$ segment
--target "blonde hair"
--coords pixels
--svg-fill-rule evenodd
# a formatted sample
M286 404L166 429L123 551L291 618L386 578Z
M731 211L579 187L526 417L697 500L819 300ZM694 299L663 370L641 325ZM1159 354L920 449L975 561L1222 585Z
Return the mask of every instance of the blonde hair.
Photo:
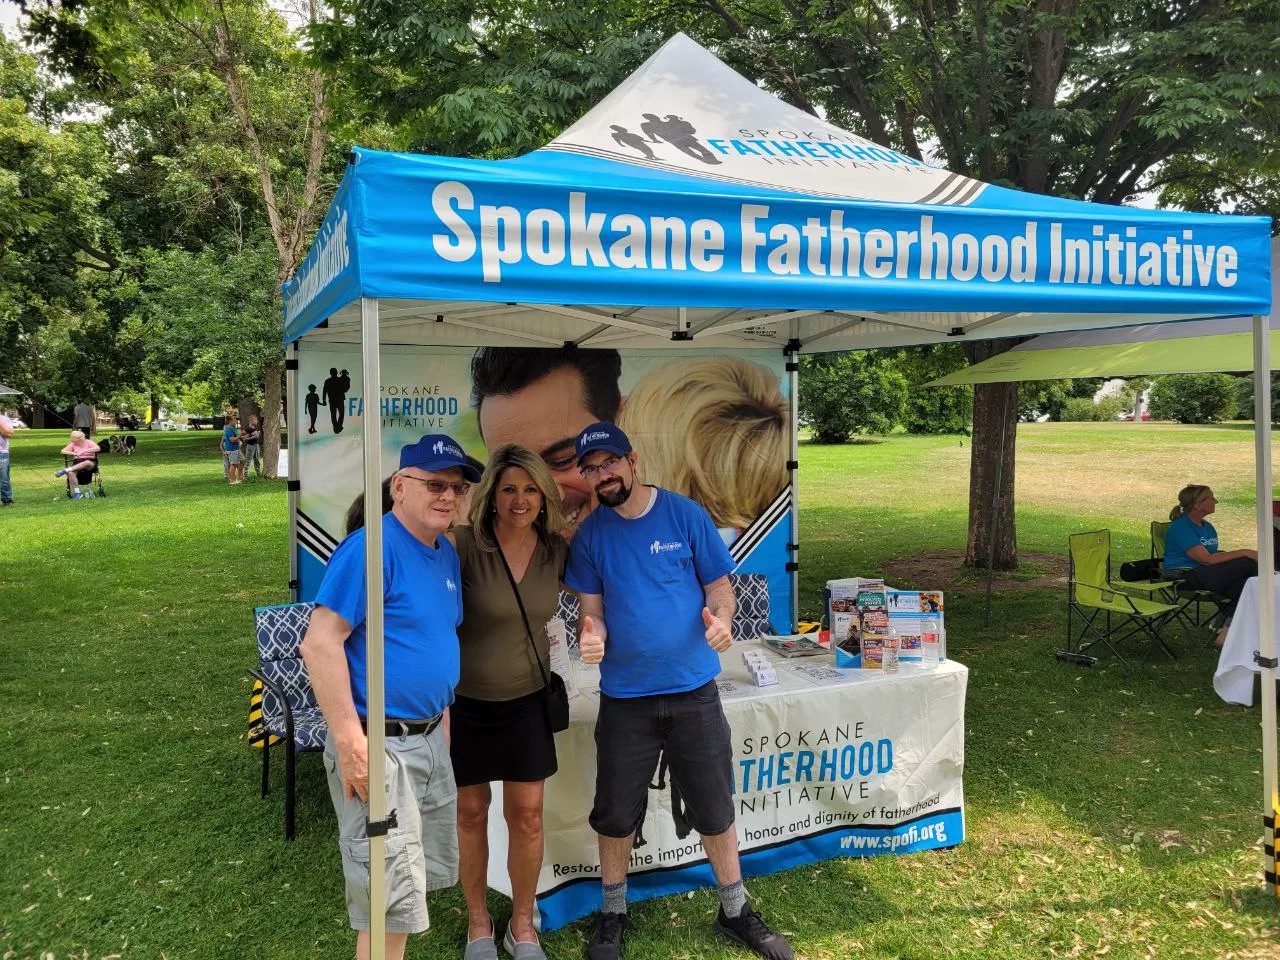
M640 379L626 397L618 422L636 448L644 480L689 497L705 507L718 527L747 528L788 483L786 463L789 458L789 408L782 396L777 376L761 365L737 358L701 357L668 363Z
M1169 515L1171 522L1186 514L1207 494L1212 493L1211 488L1205 485L1190 484L1181 489L1178 494L1178 502L1171 510Z
M494 527L495 501L497 488L503 474L508 468L517 467L526 471L540 490L544 502L533 524L540 540L548 547L568 523L555 481L542 458L525 447L513 443L500 446L491 454L480 483L470 492L471 500L469 519L477 545L490 552L499 550Z

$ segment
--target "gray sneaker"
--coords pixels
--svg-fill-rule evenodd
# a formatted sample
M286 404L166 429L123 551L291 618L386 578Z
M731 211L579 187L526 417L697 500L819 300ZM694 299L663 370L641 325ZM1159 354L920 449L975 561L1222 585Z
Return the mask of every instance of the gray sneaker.
M503 940L503 949L516 960L547 960L539 942L515 942L510 926L509 924Z
M487 936L468 941L465 948L463 960L498 960L499 956L492 931L493 929L491 919L491 933Z

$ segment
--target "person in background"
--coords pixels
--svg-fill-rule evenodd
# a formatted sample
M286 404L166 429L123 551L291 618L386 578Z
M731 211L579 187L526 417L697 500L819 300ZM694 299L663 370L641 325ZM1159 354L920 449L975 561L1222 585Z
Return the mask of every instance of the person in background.
M98 467L97 456L100 448L97 443L87 438L81 430L75 428L70 435L70 442L60 451L63 455L72 457L72 463L54 473L55 478L66 476L72 499L78 500L82 498L81 483L88 483Z
M627 871L635 834L643 821L648 790L661 754L683 798L687 820L697 830L718 885L721 907L713 927L719 934L770 960L793 960L793 951L786 939L769 928L748 902L740 868L733 793L733 745L716 683L722 653L733 645L730 627L736 603L728 576L735 564L706 509L678 493L642 484L637 477L637 457L627 436L613 423L594 423L578 434L576 448L580 472L592 485L600 506L587 518L573 539L564 584L579 594L579 650L584 664L600 663L596 789L589 823L598 835L603 903L587 953L588 960L620 960L627 922Z
M9 441L14 432L13 421L7 416L0 413L0 506L7 507L12 505L12 491L10 469L10 452Z
M235 485L242 482L244 473L244 461L240 446L240 433L238 415L228 414L223 432L222 447L227 467L227 477L229 485Z
M1247 580L1258 575L1258 556L1256 551L1248 549L1221 551L1216 529L1206 518L1216 510L1216 499L1208 486L1192 484L1183 488L1178 495L1178 502L1170 512L1171 524L1166 533L1163 568L1167 574L1180 574L1182 582L1196 589L1208 590L1229 600L1224 609L1226 620L1219 630L1215 643L1220 648L1225 641L1230 621Z
M454 501L479 475L468 466L462 448L447 435L427 435L400 450L399 467L389 483L394 506L382 522L384 613L386 751L385 782L372 787L387 791L387 810L396 809L398 823L386 834L386 958L403 958L408 934L428 929L426 894L457 882L456 793L448 752L448 711L458 679L459 659L457 629L462 617L459 561L455 549L443 535L454 517ZM331 799L338 817L339 841L350 925L358 931L356 957L369 957L370 895L368 723L367 719L365 531L362 527L341 541L330 560L300 649L328 729L324 757Z
M73 428L81 431L86 439L92 438L95 416L94 408L82 399L73 409Z
M248 466L252 464L254 468L256 477L261 478L262 472L262 427L260 417L255 414L250 416L248 428L241 434L241 451L243 460L242 473L247 473Z
M565 522L554 479L542 458L523 446L508 444L494 449L481 482L473 494L468 525L456 527L450 534L460 557L464 616L459 632L461 660L460 681L451 714L451 757L458 790L458 830L461 882L468 907L468 940L463 960L497 960L496 929L485 902L489 862L488 825L492 781L503 782L503 815L508 829L507 867L512 889L512 914L503 939L503 949L517 960L545 960L534 925L535 893L543 857L543 782L557 770L556 750L544 689L551 668L547 624L556 614L568 547L560 532Z

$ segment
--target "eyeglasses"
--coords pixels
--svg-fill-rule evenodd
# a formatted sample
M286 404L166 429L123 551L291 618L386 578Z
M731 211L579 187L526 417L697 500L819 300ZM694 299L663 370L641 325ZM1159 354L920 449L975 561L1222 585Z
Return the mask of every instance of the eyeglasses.
M596 465L579 467L579 472L581 476L588 480L592 480L598 474L604 472L611 472L624 458L617 456L612 456L602 461Z
M435 496L441 496L448 490L452 490L456 497L461 498L468 494L471 484L465 480L451 483L433 479L423 478L406 474L399 474L403 478L417 481L425 484L429 492Z

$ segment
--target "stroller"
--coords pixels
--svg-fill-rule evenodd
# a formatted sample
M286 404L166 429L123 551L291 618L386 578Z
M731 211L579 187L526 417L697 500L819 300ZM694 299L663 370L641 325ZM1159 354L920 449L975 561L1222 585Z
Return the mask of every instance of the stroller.
M94 467L88 471L79 471L79 478L83 496L90 498L96 496L105 498L107 494L103 480L101 464L101 458L109 453L112 448L106 443L100 444L100 448L94 459ZM69 499L73 498L71 473L64 474L66 485L66 495ZM74 461L73 457L63 454L64 467L69 467Z

